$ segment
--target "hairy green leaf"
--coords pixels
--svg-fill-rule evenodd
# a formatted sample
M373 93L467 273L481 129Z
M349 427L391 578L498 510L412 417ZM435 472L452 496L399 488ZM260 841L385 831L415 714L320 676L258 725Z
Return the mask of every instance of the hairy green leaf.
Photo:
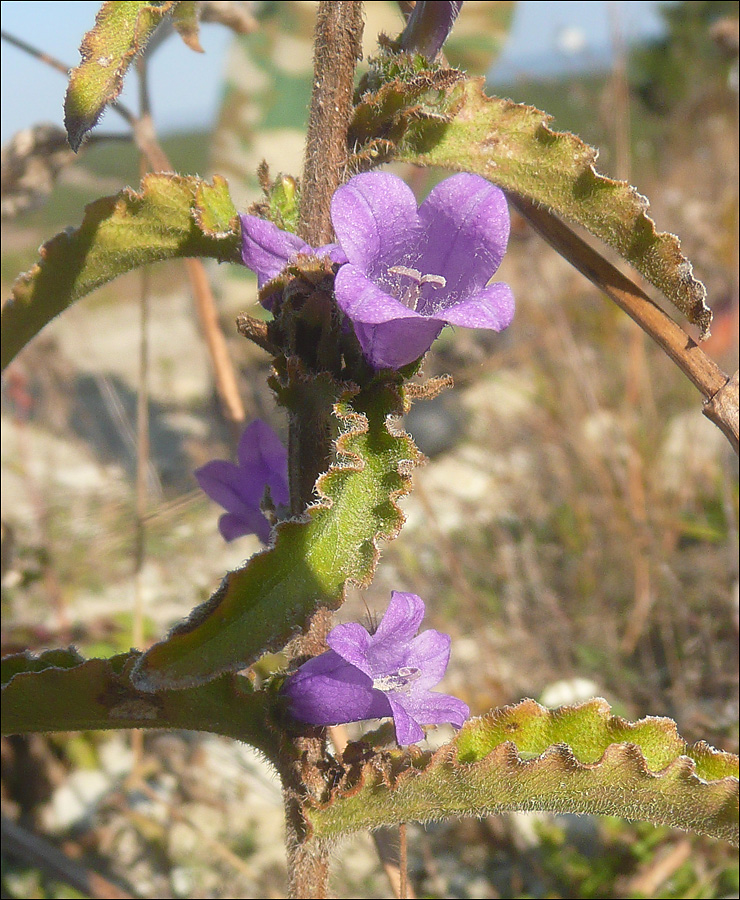
M333 409L339 436L336 441L336 462L315 484L320 500L307 510L305 521L289 520L277 526L274 546L252 558L244 567L229 573L211 599L174 630L166 640L150 649L139 662L134 677L140 687L150 690L185 687L246 666L265 651L284 645L298 630L306 626L312 613L320 606L335 609L343 602L345 583L368 584L379 556L377 540L394 538L403 524L403 515L395 501L410 490L409 469L420 461L420 454L408 434L388 428L387 416L402 412L403 401L398 384L376 383L359 393L340 389ZM332 391L332 383L326 378L326 392Z
M400 73L386 81L392 69L387 61L377 74L385 83L365 95L355 111L349 142L355 146L358 163L369 167L390 157L414 164L478 173L503 188L523 196L584 227L614 249L672 301L706 336L712 319L703 284L694 277L691 263L680 253L680 243L674 235L658 231L648 214L649 202L626 182L615 181L597 173L594 167L598 152L570 133L557 133L548 128L548 115L532 107L485 96L482 79L463 79L459 73L442 70L409 74Z
M85 36L80 48L82 60L80 66L72 70L65 100L65 122L70 144L74 150L78 149L86 133L96 124L106 105L116 99L122 90L125 73L136 55L143 51L156 28L178 5L177 0L166 0L162 2L144 2L140 0L128 0L124 2L110 0L103 4L96 17L95 26Z
M549 710L529 699L468 722L452 742L432 754L413 755L405 751L390 752L345 767L341 781L323 804L306 806L305 815L316 837L331 837L351 831L408 821L431 821L454 815L482 815L517 810L532 810L613 815L683 828L737 843L738 805L738 758L700 743L690 747L681 739L671 719L651 717L632 723L611 715L607 702L597 699L580 706Z
M230 199L226 182L215 175L212 185L197 178L151 173L144 178L139 194L127 189L115 196L100 199L87 206L82 224L78 229L62 232L43 245L39 262L15 281L10 299L2 309L2 369L52 319L72 303L121 274L150 263L167 259L189 257L210 257L222 261L240 262L240 231L236 211Z
M154 695L136 690L129 676L139 654L133 651L107 659L84 660L73 650L51 650L36 656L26 653L5 658L2 663L3 677L2 699L3 707L2 734L60 731L132 728L178 728L219 733L247 741L267 753L271 753L270 698L267 692L255 693L248 679L242 676L224 676L206 685L183 691L162 691Z
M73 668L84 662L84 658L73 648L59 648L46 651L37 656L29 652L19 653L4 657L0 662L1 683L4 688L17 674L31 672L39 672L49 668L55 668L62 669Z

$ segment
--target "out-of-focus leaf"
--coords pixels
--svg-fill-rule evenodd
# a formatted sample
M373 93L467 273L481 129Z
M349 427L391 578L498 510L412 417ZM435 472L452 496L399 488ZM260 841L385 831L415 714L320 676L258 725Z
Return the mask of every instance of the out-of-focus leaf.
M585 228L617 251L661 291L706 335L711 321L704 285L694 277L691 263L681 254L679 240L673 235L658 231L648 214L649 202L627 183L600 176L593 167L598 153L573 134L552 132L547 126L548 116L535 108L485 96L481 79L468 80L440 71L398 73L372 93L366 93L355 112L349 140L357 147L357 163L368 167L390 158L417 164L478 173L500 186L543 205Z
M312 378L313 384L323 383L328 397L336 390L337 461L316 483L320 501L307 509L306 521L289 520L277 526L274 546L252 558L244 567L229 573L211 599L200 607L163 642L155 645L140 659L133 678L142 689L155 690L189 686L211 679L224 671L241 669L266 651L282 646L300 629L305 627L318 606L335 609L343 602L346 583L367 584L371 580L379 554L378 539L393 539L404 521L396 500L410 490L410 468L421 460L419 452L406 432L388 429L387 416L400 413L405 405L398 385L376 384L353 396L328 379Z
M26 653L5 658L2 663L3 677L2 699L3 707L2 734L40 732L132 728L176 728L207 731L228 735L253 744L270 755L272 729L268 728L271 701L268 692L255 693L248 679L242 676L225 676L204 686L182 691L163 691L155 695L138 691L130 680L131 669L140 654L133 651L106 659L84 660L73 650L51 650L36 656Z
M125 73L136 55L143 51L154 32L166 16L172 13L178 3L174 0L159 2L144 2L140 0L111 0L105 2L96 16L95 25L84 37L80 49L82 63L71 72L65 102L65 122L70 144L74 150L78 149L86 133L96 124L106 105L115 100L122 90Z
M194 0L180 0L172 12L172 24L188 47L197 52L204 52L199 40L199 4Z
M580 706L548 710L529 699L467 723L453 741L436 752L413 755L403 751L383 753L368 761L345 767L343 779L321 805L309 805L303 810L316 838L328 838L351 831L408 821L431 821L454 815L484 815L516 810L544 810L562 813L604 814L671 825L737 843L738 807L738 758L700 743L690 747L681 739L672 720L651 717L632 724L612 715L604 700L594 700Z
M2 309L2 368L6 366L27 342L58 314L72 303L121 274L144 265L167 259L189 257L208 257L223 261L240 262L240 231L236 212L230 199L226 182L217 175L211 184L194 177L153 174L144 177L139 194L127 189L115 196L100 199L87 206L81 227L58 234L41 248L41 259L15 282L11 297Z
M237 0L203 0L200 6L201 21L221 24L229 28L237 34L249 34L258 29L258 23L250 8L250 4Z
M42 124L16 133L10 141L1 148L2 219L10 218L43 205L50 194L60 171L74 161L75 155L69 146L65 131L51 124Z

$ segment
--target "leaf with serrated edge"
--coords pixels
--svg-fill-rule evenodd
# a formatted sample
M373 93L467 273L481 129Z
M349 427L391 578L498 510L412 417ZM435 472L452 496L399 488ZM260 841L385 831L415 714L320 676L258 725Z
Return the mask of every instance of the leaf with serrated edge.
M17 674L31 672L39 672L49 668L72 668L81 664L84 660L75 648L59 648L45 651L38 656L28 651L3 657L0 663L1 682L4 688Z
M330 838L357 830L408 821L426 822L453 816L479 816L517 810L542 810L560 813L605 814L682 828L737 843L738 814L738 757L715 750L703 742L689 747L680 737L671 719L649 717L633 724L612 715L605 700L596 699L580 706L549 710L529 699L469 721L452 741L435 752L412 755L405 751L385 752L382 764L377 759L346 770L345 777L325 803L305 806L304 813L315 838Z
M126 2L105 2L98 12L93 29L87 32L80 47L82 63L70 73L70 79L65 99L65 122L70 144L74 150L78 149L86 133L96 124L106 105L116 99L122 90L125 73L136 55L143 51L156 28L178 5L176 1L155 3L130 0Z
M615 181L598 174L593 167L598 153L573 134L552 132L547 126L550 116L532 107L484 95L482 79L460 80L454 87L428 97L425 105L413 97L414 112L397 109L390 120L383 123L384 134L373 134L367 131L385 107L397 107L400 83L387 83L374 94L365 95L354 114L355 137L368 144L391 133L398 143L395 152L385 143L382 148L394 158L409 163L477 173L505 189L523 195L584 228L615 249L707 335L711 321L704 285L694 277L690 261L682 255L677 237L657 230L648 214L649 202L626 182ZM437 82L441 82L441 73L433 73Z
M276 527L275 546L251 558L245 566L228 574L210 601L194 610L189 619L175 628L167 639L151 648L138 664L134 677L138 686L146 690L185 687L246 666L264 652L284 645L307 621L319 606L335 609L343 602L345 583L369 584L379 555L377 540L394 538L403 524L403 514L395 501L410 490L409 469L420 462L421 455L406 432L388 429L387 416L402 412L403 400L398 385L377 382L358 394L343 392L333 408L338 422L337 461L317 482L316 489L321 499L307 510L306 521L289 520Z
M195 177L163 174L145 175L139 194L127 189L115 196L102 198L87 206L80 228L60 233L41 247L41 260L16 280L9 300L2 309L2 369L50 321L72 303L123 273L160 260L189 257L209 257L221 261L240 262L240 226L224 180L215 175L212 185Z
M2 734L61 731L133 728L170 728L210 731L247 741L271 755L273 731L269 728L272 700L268 692L255 693L248 679L243 676L227 675L208 684L183 691L162 691L154 695L137 690L130 680L131 669L140 654L133 651L110 658L85 660L72 650L52 650L37 656L27 653L6 657L2 663L4 683L2 691Z

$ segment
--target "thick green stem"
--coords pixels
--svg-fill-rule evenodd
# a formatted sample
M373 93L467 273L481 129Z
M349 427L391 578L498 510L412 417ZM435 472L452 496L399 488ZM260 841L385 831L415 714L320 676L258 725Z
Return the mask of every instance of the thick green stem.
M331 459L332 437L331 417L332 405L324 396L315 394L310 384L305 384L303 401L298 409L291 409L289 432L289 459L291 498L291 512L295 515L300 515L314 498L314 486L319 475L328 470Z
M357 0L334 2L321 1L319 5L315 35L314 76L301 195L299 234L311 245L318 246L331 240L330 202L334 192L345 177L347 158L347 133L353 110L352 102L356 64L361 55L362 3ZM285 801L289 883L289 896L297 898L319 898L327 896L329 867L328 848L308 839L300 802L302 795L313 788L307 781L307 772L313 772L321 780L316 764L325 756L324 742L318 735L294 740L291 748L305 763L283 774ZM290 404L289 461L292 512L299 515L311 501L317 476L328 468L332 449L331 400L315 381L304 380L295 391L295 403ZM324 617L317 616L311 627L311 637L320 639L325 625Z

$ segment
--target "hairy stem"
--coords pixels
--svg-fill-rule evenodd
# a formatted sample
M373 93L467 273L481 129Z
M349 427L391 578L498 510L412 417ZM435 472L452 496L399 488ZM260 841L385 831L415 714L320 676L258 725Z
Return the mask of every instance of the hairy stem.
M343 180L347 159L347 132L353 108L352 102L356 64L361 55L361 41L363 28L362 3L357 0L338 2L321 1L319 5L315 34L314 75L301 194L299 236L315 247L331 240L330 202L333 193Z
M307 797L321 798L325 788L322 766L325 752L324 741L319 730L313 728L307 735L286 740L282 748L280 774L283 788L286 823L286 837L288 884L288 897L304 900L328 897L329 853L326 844L310 837L309 828L303 809Z
M314 75L302 186L298 232L309 245L318 246L331 240L330 202L334 192L344 178L347 160L347 133L353 110L352 102L356 64L361 55L362 3L357 0L335 2L321 1L318 9L314 48ZM304 762L283 773L289 882L289 896L295 898L322 898L327 896L329 867L328 847L309 838L301 807L301 800L306 791L321 788L322 779L317 765L325 754L324 741L318 735L293 740L289 752ZM289 433L289 463L292 513L300 513L311 500L316 477L324 468L331 454L330 403L312 400L313 389L309 382L304 382L302 392L305 396L297 415L291 410ZM318 615L310 630L313 636L321 639L323 618ZM318 784L312 784L312 773Z

